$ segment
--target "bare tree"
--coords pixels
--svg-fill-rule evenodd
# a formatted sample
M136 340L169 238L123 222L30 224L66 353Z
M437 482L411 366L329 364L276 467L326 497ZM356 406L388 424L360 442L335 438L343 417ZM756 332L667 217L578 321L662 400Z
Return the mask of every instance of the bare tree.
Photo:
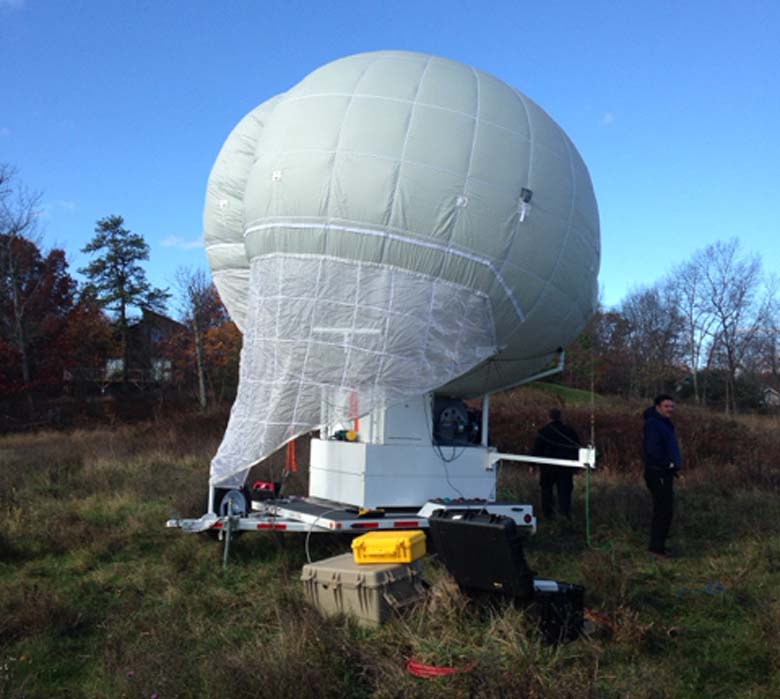
M770 378L774 387L780 387L780 299L777 292L780 287L780 280L774 276L770 276L765 283L765 297L768 307L766 319L759 331L756 343L749 350L746 359L747 368L754 373Z
M678 266L672 273L668 282L673 291L682 325L681 349L691 372L695 402L699 404L703 402L704 396L699 383L699 372L703 365L708 367L710 360L710 351L714 342L717 329L717 320L713 313L706 282L707 266L708 259L703 251L698 251L687 261Z
M26 304L21 291L21 257L28 243L33 243L36 247L39 241L37 224L41 195L28 189L18 181L18 174L15 168L5 163L0 163L0 265L3 269L4 286L8 287L7 292L11 300L14 339L20 356L23 382L28 386L31 381L31 370L28 338L25 329ZM28 391L27 396L29 412L33 411L33 397Z
M760 259L755 255L742 256L738 239L734 238L725 243L719 241L704 250L705 265L704 282L712 313L717 323L718 345L727 373L725 411L734 414L737 409L735 391L737 374L743 367L744 361L758 340L762 329L770 319L771 299L764 286Z
M207 408L206 375L207 369L204 348L204 338L208 329L226 320L225 310L220 301L214 285L203 270L180 267L176 273L176 285L181 295L182 319L191 330L193 343L198 384L198 398L201 409Z
M630 330L628 342L630 348L632 384L631 394L642 397L662 391L667 383L674 375L680 345L681 319L677 311L677 304L672 288L661 284L655 286L630 292L621 305L621 312L628 323Z
M767 280L767 292L769 300L769 317L766 325L767 329L765 336L765 368L772 376L776 385L780 387L780 277L772 273Z

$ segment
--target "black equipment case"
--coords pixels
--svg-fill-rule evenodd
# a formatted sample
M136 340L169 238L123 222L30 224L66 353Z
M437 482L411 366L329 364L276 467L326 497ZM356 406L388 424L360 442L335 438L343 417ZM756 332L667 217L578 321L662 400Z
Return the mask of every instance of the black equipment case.
M479 510L437 510L428 519L430 532L436 553L463 591L487 591L516 598L530 597L533 593L534 572L528 568L524 552L522 536L513 520L509 517L490 514Z
M535 580L534 585L535 590L534 603L539 619L539 625L545 642L554 644L577 639L582 633L584 621L584 600L585 588L580 585L551 580Z

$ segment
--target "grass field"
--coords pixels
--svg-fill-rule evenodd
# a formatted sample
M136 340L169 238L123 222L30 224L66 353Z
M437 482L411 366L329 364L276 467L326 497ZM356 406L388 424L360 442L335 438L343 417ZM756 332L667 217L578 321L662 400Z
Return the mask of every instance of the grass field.
M589 405L592 400L595 403L601 403L606 400L601 395L587 391L566 386L554 383L538 382L533 382L525 390L526 395L529 390L538 391L549 394L558 398L567 405Z
M702 451L679 486L673 540L676 559L658 562L645 552L650 505L637 464L625 455L636 435L618 419L623 407L597 407L600 431L611 445L603 469L591 477L591 547L584 542L584 480L576 481L574 524L544 523L527 548L528 561L539 574L587 586L586 604L604 617L582 640L556 647L542 645L531 617L509 606L490 610L463 598L434 559L426 562L426 574L432 585L427 601L378 630L363 629L346 618L323 619L302 600L299 576L305 557L302 536L245 535L233 543L228 571L221 570L221 546L205 537L163 528L172 511L184 515L201 514L209 460L222 434L222 420L196 417L116 429L15 436L0 438L0 696L5 697L749 697L780 697L780 474L777 432L766 421L742 426L714 420L703 427L701 415L683 430L684 444ZM536 477L523 466L503 470L500 485L502 496L537 501ZM470 672L433 680L414 679L404 668L409 656L434 664L475 664ZM705 450L716 434L735 435L745 456L717 458ZM311 538L314 559L348 550L348 540L322 534ZM501 424L532 423L513 412ZM303 493L305 473L292 486Z

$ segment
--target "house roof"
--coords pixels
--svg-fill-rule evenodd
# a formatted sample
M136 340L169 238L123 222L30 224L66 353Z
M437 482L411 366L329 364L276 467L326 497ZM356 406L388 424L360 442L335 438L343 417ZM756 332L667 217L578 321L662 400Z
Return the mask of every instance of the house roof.
M142 311L142 318L135 324L146 323L151 323L157 325L165 325L178 328L186 328L183 324L169 317L151 310L144 308Z

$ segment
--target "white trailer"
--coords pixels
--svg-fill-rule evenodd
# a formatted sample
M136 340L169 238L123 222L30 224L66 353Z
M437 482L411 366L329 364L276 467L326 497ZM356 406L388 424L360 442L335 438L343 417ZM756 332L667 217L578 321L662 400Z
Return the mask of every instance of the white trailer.
M357 425L334 421L327 424L311 442L308 495L281 497L258 501L247 498L246 491L210 489L208 512L198 519L170 519L166 526L190 532L215 531L349 532L358 533L380 529L425 529L428 517L437 509L477 509L511 517L521 529L533 534L536 530L536 517L530 504L496 502L497 471L501 462L521 462L584 469L595 468L595 448L579 448L579 458L572 461L502 453L488 445L489 396L482 400L481 419L477 425L459 401L441 402L431 393L385 409L377 410L360 419L360 430L352 430Z

